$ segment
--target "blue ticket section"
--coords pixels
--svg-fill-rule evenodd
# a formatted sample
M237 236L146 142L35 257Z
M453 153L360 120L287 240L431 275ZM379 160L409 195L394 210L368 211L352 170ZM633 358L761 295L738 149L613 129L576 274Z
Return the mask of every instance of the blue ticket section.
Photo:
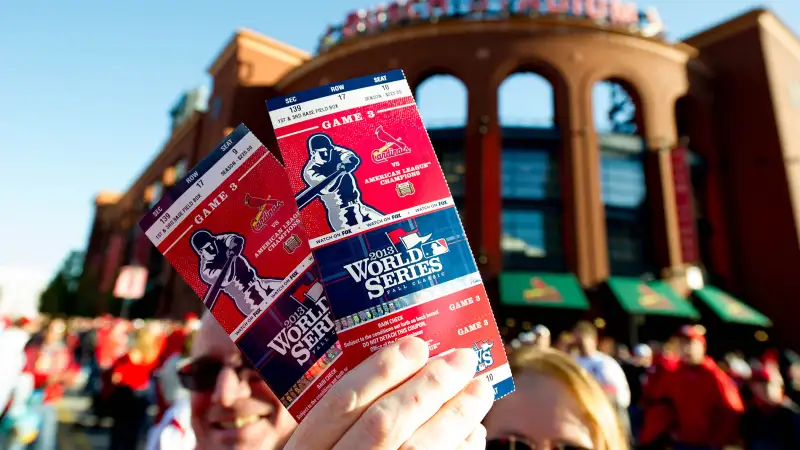
M498 400L507 395L515 390L514 381L510 375L501 381L497 382L493 385L495 400Z
M337 342L329 304L315 266L313 265L266 310L258 318L237 343L258 370L263 373L270 387L278 397L282 397L293 388L306 373Z
M338 301L333 302L334 317L341 318L374 308L391 301L474 274L477 270L455 208L446 209L394 223L330 245L318 248L315 253L328 295Z
M217 146L212 152L172 187L156 204L150 211L158 213L154 214L147 214L140 220L139 225L142 230L147 231L161 216L160 212L167 211L174 202L193 186L195 182L201 178L218 162L224 157L227 151L235 147L250 131L245 124L241 124L221 142Z
M303 91L295 94L269 99L267 102L267 107L270 112L276 111L297 104L337 94L341 94L358 89L369 87L386 83L405 79L402 70L394 70L388 72L352 79L337 83L334 83Z

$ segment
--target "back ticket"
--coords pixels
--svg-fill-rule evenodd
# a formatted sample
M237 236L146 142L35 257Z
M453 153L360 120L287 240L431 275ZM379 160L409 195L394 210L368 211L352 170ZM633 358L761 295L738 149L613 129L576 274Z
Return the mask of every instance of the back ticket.
M334 382L347 371L335 331L335 327L318 268L311 253L289 182L281 164L244 125L240 125L204 160L173 187L140 222L140 226L152 242L188 283L296 419L300 421Z

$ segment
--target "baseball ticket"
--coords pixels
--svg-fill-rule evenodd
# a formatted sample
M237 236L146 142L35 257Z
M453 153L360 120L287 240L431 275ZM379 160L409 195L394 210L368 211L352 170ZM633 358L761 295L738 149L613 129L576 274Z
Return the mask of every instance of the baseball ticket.
M427 341L433 356L455 348L470 347L480 356L476 374L492 382L497 399L513 391L514 384L488 298L448 187L404 74L398 70L332 84L269 100L267 104L293 194L331 308L344 357L352 367L382 347L404 336L418 336Z
M146 235L193 289L288 410L299 421L347 369L336 335L334 322L318 268L311 253L292 190L282 165L244 125L240 125L183 179L178 181L139 223Z

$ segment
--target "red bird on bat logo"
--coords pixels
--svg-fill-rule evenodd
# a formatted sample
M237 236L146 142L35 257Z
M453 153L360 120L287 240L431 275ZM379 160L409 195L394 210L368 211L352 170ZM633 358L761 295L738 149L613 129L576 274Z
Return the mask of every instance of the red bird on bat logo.
M402 141L402 138L396 138L384 130L382 126L378 126L375 133L377 139L384 143L384 145L377 149L373 150L371 156L374 163L381 163L385 162L389 159L406 154L411 153L411 149Z
M247 206L258 209L258 213L253 219L250 224L253 231L255 232L259 232L263 230L274 215L283 205L282 201L278 199L272 199L268 196L266 199L252 196L250 194L246 194L244 201Z

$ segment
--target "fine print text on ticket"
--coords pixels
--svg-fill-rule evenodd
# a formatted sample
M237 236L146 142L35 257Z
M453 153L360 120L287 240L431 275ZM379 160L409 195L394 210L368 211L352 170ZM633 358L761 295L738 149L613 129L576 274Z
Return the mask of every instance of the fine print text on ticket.
M299 213L331 307L342 352L351 368L380 348L405 336L418 336L427 341L433 356L455 348L472 348L480 356L475 376L483 376L493 385L496 399L514 391L511 373L490 305L454 203L404 74L397 70L376 75L348 80L269 100L267 105Z

